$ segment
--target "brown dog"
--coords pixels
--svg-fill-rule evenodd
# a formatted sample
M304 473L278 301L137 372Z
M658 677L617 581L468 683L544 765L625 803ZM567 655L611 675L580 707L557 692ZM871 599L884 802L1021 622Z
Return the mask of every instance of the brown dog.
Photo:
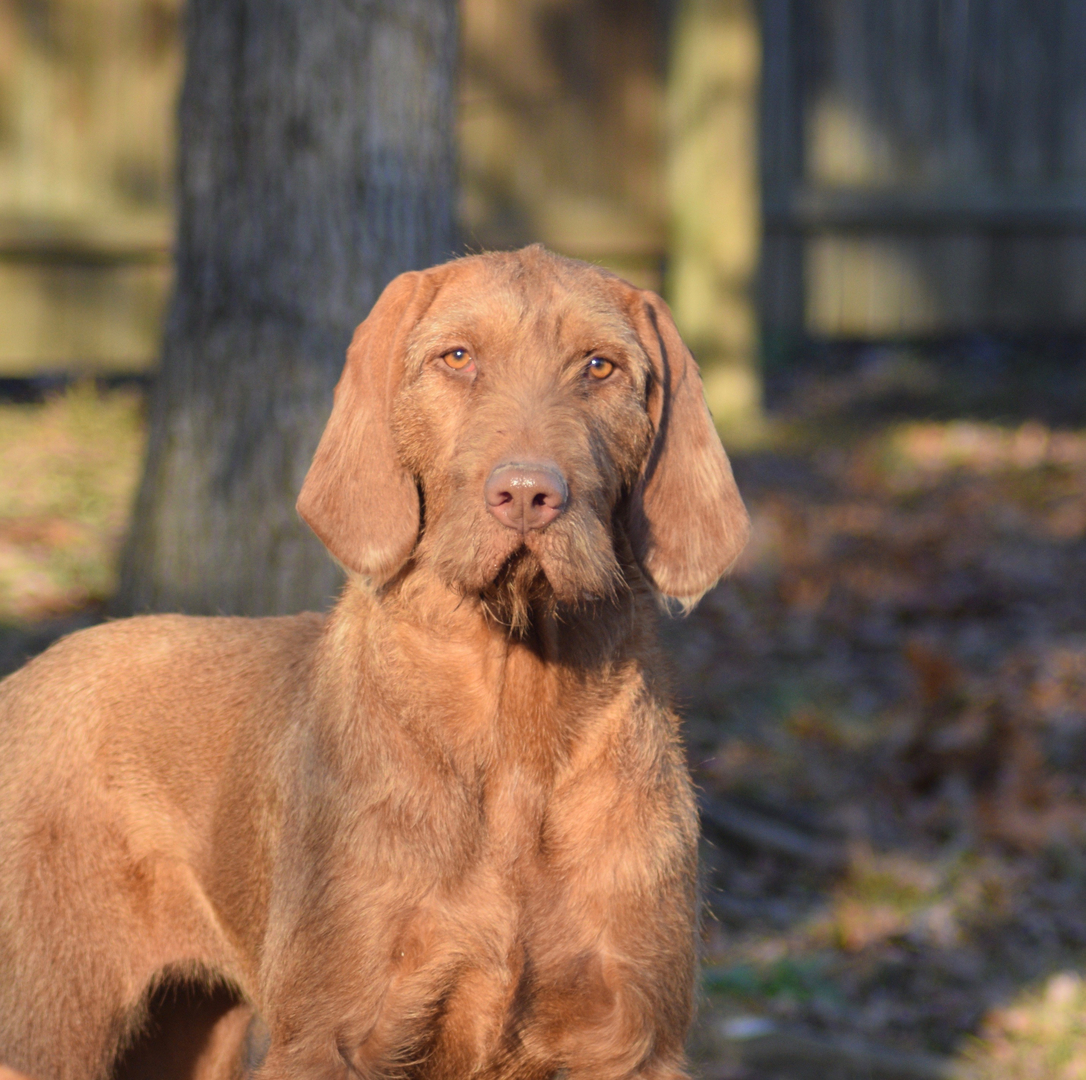
M257 620L163 616L126 620L72 635L9 679L0 692L0 1061L43 1079L108 1075L231 1077L260 1058L259 1077L551 1078L681 1078L695 976L697 822L675 718L667 704L654 642L654 606L661 595L690 607L733 563L747 535L747 518L702 396L697 370L660 299L611 275L536 248L471 257L393 280L353 339L330 419L299 499L299 511L351 576L331 614Z

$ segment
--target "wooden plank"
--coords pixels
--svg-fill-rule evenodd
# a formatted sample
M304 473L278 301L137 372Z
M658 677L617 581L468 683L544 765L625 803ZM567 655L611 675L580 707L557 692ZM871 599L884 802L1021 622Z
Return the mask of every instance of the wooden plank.
M171 256L171 243L157 239L110 242L96 242L77 237L31 237L0 234L0 263L55 264L77 266L99 266L103 267L169 263Z
M792 333L798 308L804 333L879 336L986 330L1064 330L1082 326L1086 312L1086 61L1086 5L1076 0L867 0L765 0L763 19L768 50L764 107L763 164L774 172L765 178L762 313L766 342ZM781 152L783 108L789 93L798 121L792 160ZM788 267L792 244L802 252Z
M1086 189L1057 189L985 190L977 186L914 191L906 188L864 189L795 187L784 198L764 204L763 211L767 227L797 229L806 232L865 229L883 231L941 230L959 232L978 231L1006 231L1048 233L1086 230Z
M790 220L765 216L764 208L786 202L799 178L802 162L801 127L798 106L798 63L794 45L794 25L796 17L792 0L762 0L760 7L763 56L761 99L760 161L763 235L758 284L759 314L762 354L769 364L785 362L804 330L803 243L799 232Z
M153 365L158 349L162 316L169 291L173 209L174 105L182 61L179 37L181 0L52 0L48 5L0 4L0 38L4 46L0 109L5 118L0 158L0 376L144 371Z

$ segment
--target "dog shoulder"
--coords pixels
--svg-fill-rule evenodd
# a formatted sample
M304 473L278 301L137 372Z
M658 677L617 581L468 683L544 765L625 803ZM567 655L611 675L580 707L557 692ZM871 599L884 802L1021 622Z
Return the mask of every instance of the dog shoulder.
M309 670L325 619L313 613L290 617L259 619L165 615L141 616L91 627L62 638L0 684L0 747L49 734L71 740L79 731L156 723L169 725L185 714L205 714L223 721L244 711L241 699L250 697L252 709L286 697Z
M45 689L58 694L73 678L85 689L87 676L94 674L98 680L121 679L139 669L166 667L177 681L194 675L214 656L220 668L248 661L286 662L311 650L323 627L325 617L314 612L295 616L272 618L217 617L174 615L147 615L107 622L65 636L0 683L0 695L16 693L33 684L41 684Z

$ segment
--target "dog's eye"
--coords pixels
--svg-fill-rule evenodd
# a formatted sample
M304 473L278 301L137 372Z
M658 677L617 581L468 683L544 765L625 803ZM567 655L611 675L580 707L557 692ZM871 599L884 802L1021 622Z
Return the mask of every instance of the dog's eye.
M588 362L587 372L593 377L601 380L607 378L613 371L615 365L611 361L599 356L593 356Z
M442 358L449 367L455 370L465 370L471 366L473 362L472 356L463 348L452 350L444 354Z

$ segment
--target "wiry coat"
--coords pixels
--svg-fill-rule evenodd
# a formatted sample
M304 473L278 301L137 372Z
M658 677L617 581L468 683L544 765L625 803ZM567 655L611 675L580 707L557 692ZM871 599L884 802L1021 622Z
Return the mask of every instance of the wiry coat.
M689 606L727 570L746 538L747 518L703 401L696 369L660 299L599 270L535 249L471 257L395 279L355 335L328 425L298 503L302 514L351 576L331 614L265 620L146 617L114 623L66 638L0 686L0 1061L43 1078L87 1080L109 1074L230 1077L252 1064L261 1078L413 1076L420 1080L685 1077L683 1044L692 1009L696 928L696 819L687 770L654 645L654 611L661 595ZM497 521L480 493L497 463L543 460L569 487L560 515L545 527L521 532ZM150 1002L156 1026L136 1039Z

